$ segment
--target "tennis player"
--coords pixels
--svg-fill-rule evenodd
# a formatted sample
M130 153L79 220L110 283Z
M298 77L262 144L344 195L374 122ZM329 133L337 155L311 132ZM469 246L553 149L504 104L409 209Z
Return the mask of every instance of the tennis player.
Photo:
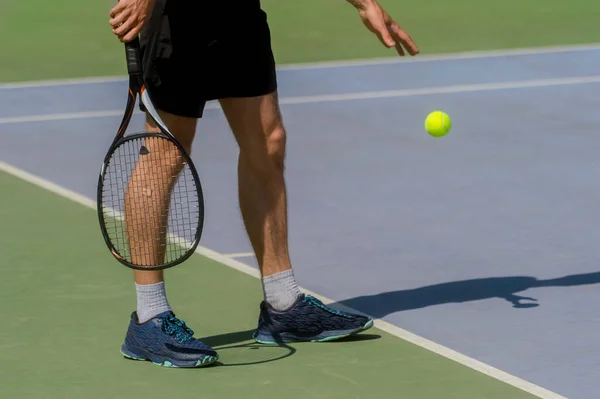
M296 283L288 251L288 237L284 162L286 146L286 133L278 105L276 70L266 13L261 8L260 0L196 1L152 0L120 0L110 12L109 25L121 42L128 42L139 35L142 45L148 91L161 117L189 153L196 130L197 119L202 117L206 101L215 99L219 101L239 147L238 170L239 203L246 230L260 267L264 295L254 339L261 343L333 340L359 333L370 328L374 321L360 315L343 313L326 306L315 298L302 293ZM122 352L127 357L173 367L199 367L214 363L218 358L218 352L194 337L194 331L173 313L166 295L163 271L134 271L138 310L132 313ZM419 50L410 37L375 0L345 0L355 7L364 25L388 48L395 48L400 56L418 54ZM144 234L134 232L130 240L144 241ZM159 131L148 116L146 130Z

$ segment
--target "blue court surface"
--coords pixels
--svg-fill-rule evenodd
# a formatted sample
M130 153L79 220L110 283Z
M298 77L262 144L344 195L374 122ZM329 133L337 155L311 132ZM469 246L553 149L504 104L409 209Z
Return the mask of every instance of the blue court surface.
M289 137L287 160L291 253L300 285L568 398L596 398L600 387L600 70L600 47L570 49L475 55L281 68L279 78L282 110ZM127 86L125 78L0 86L0 160L94 199L100 163L123 115ZM217 103L211 103L201 119L193 152L206 195L207 218L202 245L256 267L239 213L236 176L237 147ZM454 128L446 138L431 138L423 129L425 115L438 108L450 114ZM142 129L143 114L136 114L131 125Z

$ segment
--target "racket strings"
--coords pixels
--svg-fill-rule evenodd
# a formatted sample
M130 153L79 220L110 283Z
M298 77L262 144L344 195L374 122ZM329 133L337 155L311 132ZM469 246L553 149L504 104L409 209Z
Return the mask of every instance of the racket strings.
M193 174L179 150L171 141L163 137L154 136L127 140L120 144L115 150L105 171L102 199L102 211L104 215L107 234L114 248L122 258L138 266L159 266L173 262L185 255L191 248L195 240L201 217L200 203L196 181Z

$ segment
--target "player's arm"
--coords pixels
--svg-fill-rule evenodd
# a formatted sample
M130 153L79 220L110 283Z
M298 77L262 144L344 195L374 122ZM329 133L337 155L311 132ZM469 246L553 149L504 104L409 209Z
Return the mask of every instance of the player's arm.
M152 15L152 11L155 5L155 0L119 0L115 7L110 10L110 18L109 23L113 28L112 32L123 42L129 42L135 38L140 32L142 28Z
M419 53L419 49L408 34L399 26L375 0L345 0L356 8L365 26L378 37L381 42L388 48L395 47L400 57L405 55L404 49L406 49L410 55L415 55Z

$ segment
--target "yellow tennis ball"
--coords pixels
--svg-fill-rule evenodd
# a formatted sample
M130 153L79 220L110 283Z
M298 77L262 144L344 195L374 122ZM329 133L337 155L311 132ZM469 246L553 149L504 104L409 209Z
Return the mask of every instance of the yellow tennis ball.
M431 136L436 137L441 137L445 135L450 131L452 123L450 117L445 113L441 111L434 111L428 115L425 121L425 129Z

